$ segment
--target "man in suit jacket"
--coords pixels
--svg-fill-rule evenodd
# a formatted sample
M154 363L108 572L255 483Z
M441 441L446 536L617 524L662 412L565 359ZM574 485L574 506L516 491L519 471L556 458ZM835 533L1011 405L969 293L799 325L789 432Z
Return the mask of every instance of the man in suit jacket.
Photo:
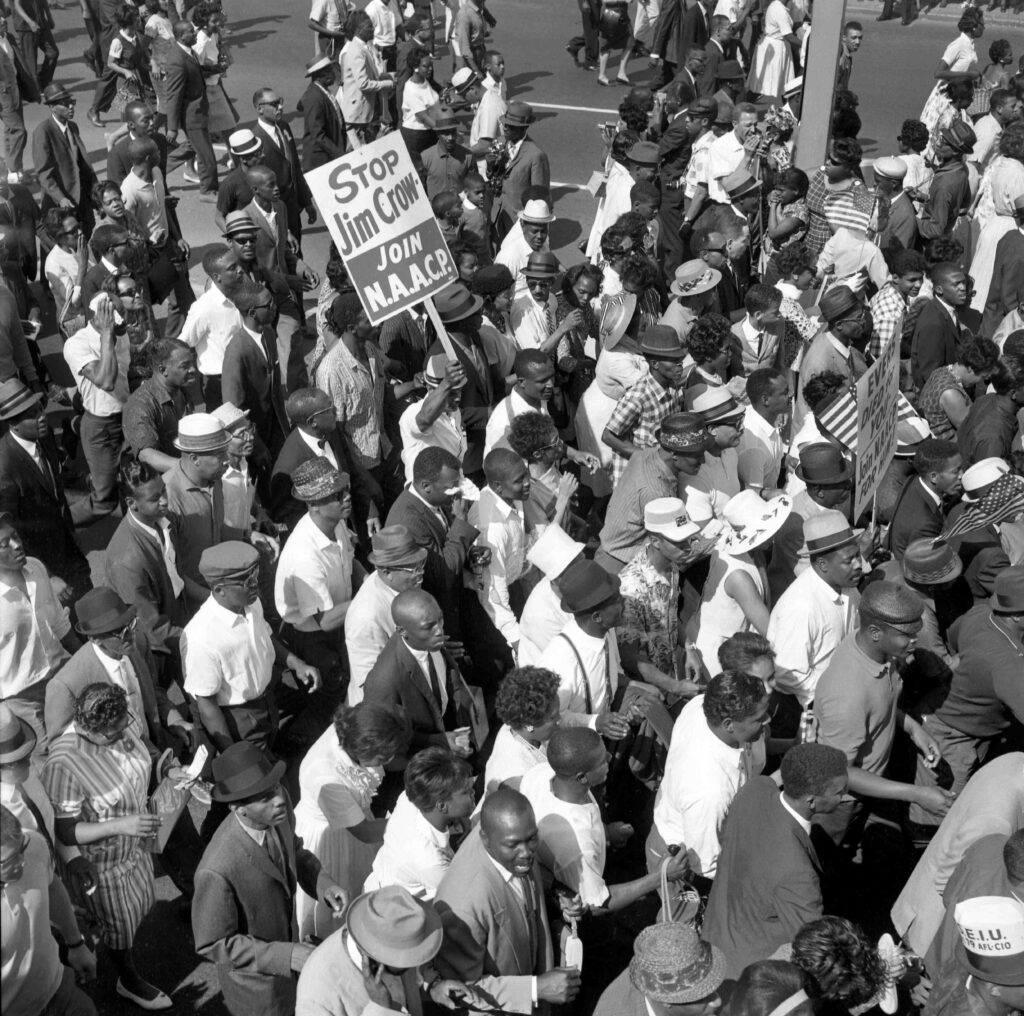
M728 17L723 15L714 15L710 22L710 37L704 47L704 65L696 86L697 94L702 97L710 97L717 90L718 72L720 65L728 59L727 50L734 36L734 29Z
M304 124L302 162L303 172L308 172L346 153L346 126L343 115L332 94L328 91L337 81L337 65L331 57L325 56L312 61L305 74L311 79L311 83L301 98L298 109L303 113Z
M960 313L968 298L967 278L960 264L944 263L931 268L929 276L933 284L934 296L922 308L915 323L911 346L911 372L919 391L936 368L955 363L962 334Z
M217 965L220 987L231 1016L294 1016L297 974L314 950L313 944L295 941L294 909L297 886L339 915L348 901L344 890L337 886L295 832L295 818L289 796L281 783L285 762L272 763L260 749L245 740L232 745L213 761L214 801L231 809L211 839L196 872L191 921L197 953Z
M97 37L94 42L97 65L95 69L98 78L93 100L88 113L89 120L96 126L103 126L98 114L109 109L117 93L118 75L107 63L111 43L118 33L117 15L122 6L120 0L92 0L89 4L90 12L94 17L90 18L98 28Z
M23 171L23 159L27 138L22 109L24 101L39 102L39 94L34 75L30 70L23 57L17 41L7 30L7 15L0 11L0 119L4 127L4 142L7 162L9 170L21 175Z
M140 101L133 101L125 105L123 117L128 130L128 135L120 139L108 152L106 166L107 178L120 185L131 171L132 163L128 153L128 149L132 141L145 138L153 142L157 150L150 159L151 165L163 174L165 190L169 190L168 183L168 143L164 135L154 129L155 113L147 103Z
M722 837L722 849L703 924L703 938L723 951L727 961L726 976L735 979L748 964L771 957L781 945L791 942L796 932L806 923L822 916L823 906L820 885L821 866L811 839L811 817L829 813L837 807L847 786L847 761L842 751L822 745L801 743L788 751L782 762L782 790L770 777L754 777L738 794L729 809Z
M907 546L913 540L924 537L937 537L941 532L948 510L946 500L958 497L961 492L962 460L956 444L950 441L929 438L922 441L914 455L913 466L916 474L907 480L899 495L888 532L887 547L897 559L902 559Z
M350 478L355 518L362 535L367 529L375 533L380 527L380 507L383 495L380 487L351 450L344 432L338 428L332 401L326 393L316 388L297 389L288 396L285 407L288 419L294 427L285 441L272 469L269 511L274 521L291 529L306 512L306 505L292 496L292 473L297 466L315 456L325 456L340 471L347 473Z
M377 702L402 710L412 730L409 755L429 746L444 747L465 758L473 752L467 741L454 733L458 727L466 725L470 701L458 667L444 649L446 638L442 612L435 598L421 589L410 589L398 594L391 606L391 613L396 629L368 674L364 688L364 700Z
M180 130L184 130L196 155L197 168L200 176L200 199L211 203L216 201L218 182L217 164L209 133L209 104L205 79L205 73L215 73L217 68L203 69L191 48L196 40L196 30L190 21L179 21L174 26L175 43L167 48L165 86L169 141L173 141Z
M275 173L264 165L255 165L246 171L246 181L254 195L252 201L243 209L256 225L261 234L262 243L258 247L258 258L264 266L285 275L294 275L297 259L289 244L288 216Z
M97 178L91 167L87 150L81 139L79 128L73 121L75 99L68 90L52 82L43 90L42 97L50 115L34 128L32 139L33 163L42 192L41 209L44 216L52 206L74 210L87 235L91 233L94 219L90 194Z
M284 101L273 89L263 88L256 91L253 102L258 117L253 132L262 144L260 162L275 173L283 201L288 211L288 228L297 240L301 240L302 228L300 211L305 211L310 226L317 221L316 208L304 176L295 140L290 127L284 119Z
M82 304L86 309L87 320L92 320L91 303L109 277L120 273L123 268L123 256L127 248L128 234L123 228L113 223L98 226L90 239L90 246L98 260L86 273L83 279L81 297Z
M354 148L373 140L379 128L382 114L382 100L402 92L395 92L396 82L380 69L375 55L370 48L375 27L367 14L367 19L358 19L354 37L347 42L338 58L342 84L339 96L349 142ZM412 39L412 46L421 50L425 48ZM398 64L401 73L406 65L401 58ZM404 83L399 78L399 88ZM407 47L405 60L409 51Z
M651 87L660 87L674 76L677 67L682 66L691 47L705 47L710 38L710 22L715 5L714 0L701 0L683 13L684 0L670 0L669 4L662 9L651 53L661 58L662 66L660 74Z
M9 429L0 439L0 512L11 513L27 555L39 558L50 572L69 586L72 598L78 598L91 587L89 564L75 541L74 522L65 496L56 448L50 433L40 394L31 392L21 380L13 378L0 384L0 421L5 421Z
M512 228L523 206L522 193L528 187L550 188L550 167L547 155L527 136L529 127L534 122L534 112L531 106L524 102L514 101L509 103L505 114L501 121L510 156L504 172L500 194L496 195L492 205L491 214L500 240Z
M469 505L463 498L455 498L447 492L459 484L461 472L460 463L454 455L440 447L429 447L420 452L413 465L413 483L396 498L387 516L387 526L403 525L408 528L416 545L427 550L423 588L437 599L443 611L446 631L457 640L462 632L460 609L462 593L462 577L469 551L479 531L467 521Z
M991 283L985 304L981 331L984 336L991 338L1007 314L1024 304L1024 195L1018 195L1014 200L1015 216L1017 228L1001 237L997 244Z
M537 826L531 804L519 792L503 786L483 800L480 823L460 846L440 884L433 904L441 917L445 935L434 965L443 977L461 981L487 1002L487 1009L526 1014L536 1011L533 992L543 1012L549 1004L564 1004L572 1000L579 990L580 975L577 969L554 968L552 945L537 854Z

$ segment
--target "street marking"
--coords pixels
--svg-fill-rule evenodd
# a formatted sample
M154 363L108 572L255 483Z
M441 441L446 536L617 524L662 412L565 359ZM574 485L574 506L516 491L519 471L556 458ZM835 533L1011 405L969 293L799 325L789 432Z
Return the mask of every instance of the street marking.
M529 101L530 106L537 108L579 112L593 113L618 116L618 110L613 110L600 108L565 105L551 104Z
M573 190L577 191L586 189L586 185L559 181L551 181L549 184L549 188L559 188Z

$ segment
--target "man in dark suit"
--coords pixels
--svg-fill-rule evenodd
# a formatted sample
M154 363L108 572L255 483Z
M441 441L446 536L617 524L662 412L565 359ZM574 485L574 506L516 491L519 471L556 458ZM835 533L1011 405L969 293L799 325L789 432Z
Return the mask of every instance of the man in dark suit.
M969 293L966 273L960 265L948 261L934 266L928 274L933 284L934 295L921 310L915 324L911 345L911 374L919 391L936 368L955 363L962 334L960 317L961 309L967 302Z
M120 273L123 268L129 236L119 225L99 225L90 239L90 245L98 261L87 271L83 280L81 299L86 311L86 317L91 319L90 305L109 277Z
M448 492L458 486L461 472L460 463L454 455L439 447L429 447L419 453L413 465L413 482L396 499L387 517L387 526L403 525L408 528L416 545L428 550L422 587L437 599L443 610L446 629L453 638L458 638L461 632L460 604L462 593L462 576L469 550L479 531L467 522L469 504L461 497L456 498Z
M496 195L492 204L491 214L500 242L513 226L523 206L522 192L529 187L550 188L550 167L547 155L527 136L529 127L534 122L534 112L531 106L525 102L511 101L501 121L506 142L510 148L518 146L505 167L500 193Z
M771 957L780 946L789 942L803 925L822 916L823 907L820 884L821 866L811 839L811 820L815 814L828 814L838 806L848 783L846 756L838 749L816 744L800 744L789 750L781 763L782 789L769 777L758 776L748 782L731 803L722 838L722 850L704 918L703 938L723 951L727 961L726 976L735 979L748 964Z
M117 15L123 5L120 0L94 0L89 5L94 13L98 31L97 38L92 41L95 47L97 83L92 103L88 112L88 119L96 126L104 126L99 114L109 109L116 95L118 83L118 75L108 64L109 51L111 43L118 33Z
M704 47L704 66L697 83L697 92L702 97L711 97L718 87L718 73L720 66L729 58L727 54L735 31L729 18L723 15L716 15L711 18L710 27L710 37Z
M991 338L1005 316L1024 303L1024 194L1014 197L1014 217L1018 228L1002 236L997 244L991 282L985 305L981 331L984 336Z
M409 755L429 746L444 747L465 758L473 752L468 734L458 728L468 726L472 703L458 667L445 649L446 636L442 611L435 597L421 589L410 589L398 594L391 606L391 613L396 629L368 674L364 688L364 700L378 702L403 712L411 728Z
M52 80L59 58L59 51L53 35L54 20L47 0L21 0L14 6L15 28L19 35L23 60L40 90L44 89ZM38 63L40 51L43 57L42 64Z
M714 0L701 0L684 13L684 0L671 0L661 11L651 53L661 59L661 70L651 84L652 89L661 87L675 75L677 67L682 66L691 47L705 47L710 37L710 22L715 5Z
M11 513L23 542L26 554L40 559L50 572L70 586L70 598L77 599L91 587L90 569L87 561L75 541L73 520L64 492L56 448L49 430L41 394L31 392L21 380L13 378L0 384L0 421L5 421L9 429L0 439L0 512Z
M913 466L916 474L907 480L898 498L888 532L887 547L897 559L901 559L908 544L916 539L924 537L937 537L941 532L947 512L947 502L959 496L962 491L962 459L956 444L950 441L929 438L922 441L914 455Z
M695 256L699 257L711 267L719 271L721 276L715 290L716 305L714 309L733 322L741 320L745 315L743 296L736 266L729 256L729 241L724 233L715 226L694 230L691 241L691 248Z
M281 193L276 174L264 165L255 165L246 171L246 182L253 192L253 199L243 210L248 214L263 236L263 242L258 248L261 264L283 275L294 275L297 259L290 245L287 209L281 198Z
M306 75L312 81L301 98L298 108L303 114L304 124L302 162L302 171L306 172L325 164L344 154L346 150L346 126L339 107L333 95L328 91L337 81L338 65L332 58L325 56L315 60L307 67Z
M695 96L699 95L699 84L707 65L707 54L704 47L694 46L688 50L684 64L678 71L672 82L681 84Z
M438 889L434 904L443 921L444 941L433 963L442 976L467 984L492 1010L518 1013L545 1012L548 1004L568 1004L580 990L580 974L577 969L555 967L537 852L537 825L532 807L522 793L503 786L486 797L482 805L480 825L472 831L457 851Z
M313 944L295 941L294 910L297 887L325 904L339 917L348 901L346 893L333 880L296 834L294 815L288 794L281 783L286 763L273 763L260 749L243 740L229 747L213 761L214 801L227 806L231 813L221 823L205 851L195 877L196 890L192 906L192 925L197 953L216 964L225 1004L231 1016L292 1016L295 1011L296 976L315 948Z
M132 101L125 106L123 118L128 130L128 135L120 140L108 151L106 164L107 178L120 185L131 171L132 163L128 153L128 149L132 141L145 138L153 142L157 149L150 161L153 168L159 169L163 175L165 189L168 189L168 143L163 134L154 129L155 113L147 103L140 101Z
M316 208L304 176L301 162L293 134L283 115L284 101L273 89L261 88L254 93L253 102L258 117L253 132L262 144L261 163L275 173L283 200L288 212L288 228L297 241L301 241L302 227L300 211L305 211L310 226L317 221Z
M51 83L43 90L42 99L51 114L33 130L32 141L33 163L42 192L41 209L44 216L51 207L60 207L74 211L87 235L91 233L94 221L91 194L96 178L89 161L88 151L82 141L78 126L73 122L75 99L64 86Z
M315 456L326 456L334 467L350 476L354 513L361 538L364 531L375 532L380 528L380 506L383 496L380 486L359 462L342 430L338 428L332 401L326 393L316 388L303 388L290 393L286 402L286 414L294 428L287 438L273 466L269 510L274 521L291 529L306 512L306 505L292 496L292 473L297 466Z
M196 155L197 168L200 176L200 201L215 202L218 185L217 164L209 133L209 104L204 74L218 72L218 67L202 68L191 47L196 41L196 28L188 21L179 21L174 26L175 43L167 48L165 83L169 141L174 142L180 129L184 130Z
M8 16L5 8L0 5L0 120L3 124L6 159L9 169L20 176L23 171L23 158L27 140L27 134L24 123L22 107L24 101L39 102L39 93L34 76L25 61L15 37L7 32Z

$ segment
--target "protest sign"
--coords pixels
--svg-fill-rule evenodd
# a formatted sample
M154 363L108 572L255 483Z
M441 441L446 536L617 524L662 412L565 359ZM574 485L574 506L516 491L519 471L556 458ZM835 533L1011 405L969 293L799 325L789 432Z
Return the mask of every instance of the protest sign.
M896 432L899 409L899 340L893 340L888 343L879 358L857 382L857 445L854 519L858 518L870 505L874 494L895 453L897 441Z
M457 271L401 134L395 132L305 174L305 178L370 322L376 324L437 293L458 278Z

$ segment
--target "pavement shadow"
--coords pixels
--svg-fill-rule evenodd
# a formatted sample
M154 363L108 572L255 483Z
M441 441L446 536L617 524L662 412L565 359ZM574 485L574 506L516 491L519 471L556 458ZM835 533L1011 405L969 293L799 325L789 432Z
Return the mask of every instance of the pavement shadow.
M864 152L877 150L878 147L878 143L877 139L860 136L856 139Z
M549 234L549 246L554 249L569 245L578 239L582 234L582 226L578 221L560 218L550 225Z
M536 70L521 73L506 77L506 82L510 91L514 91L523 90L525 86L538 79L552 76L552 72L543 70ZM529 92L532 89L524 89Z
M289 20L290 15L284 14L279 15L265 15L255 18L240 20L232 20L230 23L230 29L226 39L229 46L237 43L239 30L257 25L265 25L269 23L277 23Z

